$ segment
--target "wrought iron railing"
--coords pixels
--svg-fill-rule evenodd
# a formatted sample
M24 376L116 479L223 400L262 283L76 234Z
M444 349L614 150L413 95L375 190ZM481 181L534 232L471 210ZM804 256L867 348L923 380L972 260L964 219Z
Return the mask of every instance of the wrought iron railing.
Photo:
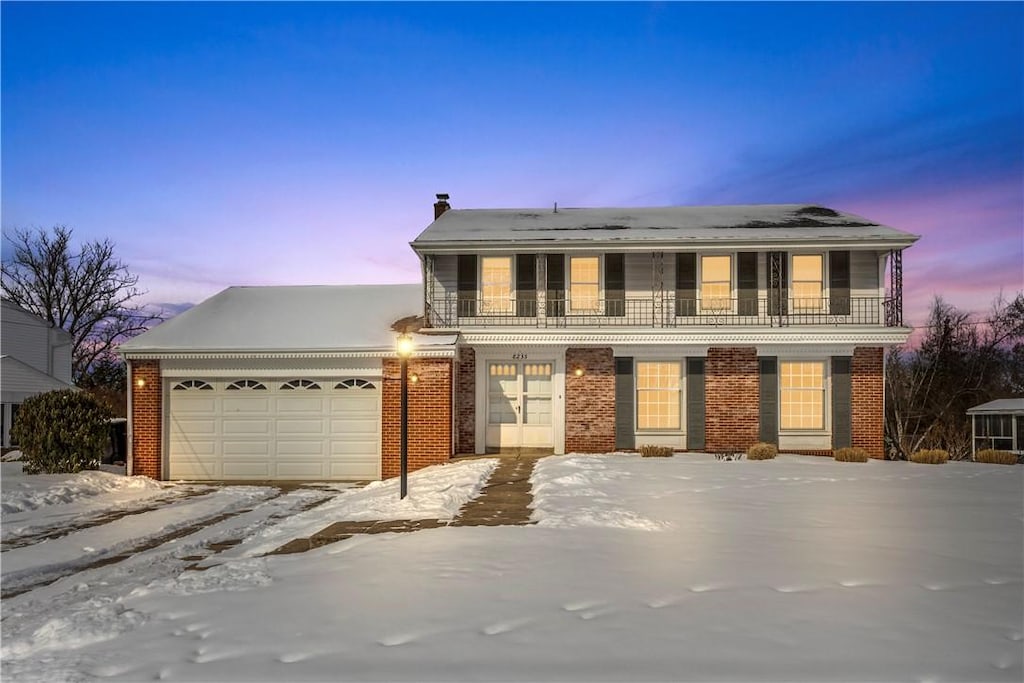
M880 297L785 298L778 296L703 299L679 297L668 291L661 297L590 300L583 304L564 299L549 299L542 304L535 299L523 300L510 299L494 300L462 297L452 294L428 304L428 317L433 327L549 327L560 328L583 327L695 327L744 326L780 327L793 326L834 326L851 325L897 327L903 322L893 313L898 309L894 300Z

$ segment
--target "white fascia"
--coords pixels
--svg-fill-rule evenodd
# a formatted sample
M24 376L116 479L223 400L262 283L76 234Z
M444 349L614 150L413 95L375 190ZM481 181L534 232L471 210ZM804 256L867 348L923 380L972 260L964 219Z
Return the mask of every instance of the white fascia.
M649 328L644 330L590 331L545 330L521 331L462 331L461 343L470 346L511 345L562 345L567 346L590 345L654 346L665 345L682 345L696 347L719 346L754 346L767 348L773 346L840 345L851 346L890 346L904 343L912 330L908 328L854 328L843 330L832 328L812 328L795 331L775 328L744 330L738 329L704 330L653 331Z

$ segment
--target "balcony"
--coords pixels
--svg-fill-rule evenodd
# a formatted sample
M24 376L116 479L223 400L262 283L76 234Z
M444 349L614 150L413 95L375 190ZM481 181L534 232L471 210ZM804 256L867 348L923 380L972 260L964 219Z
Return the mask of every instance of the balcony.
M878 297L853 297L816 299L771 296L760 298L717 298L709 300L677 298L673 292L658 297L592 300L582 307L564 299L532 300L484 300L451 294L426 304L430 325L435 328L508 327L541 328L668 328L711 327L868 326L901 327L899 299Z

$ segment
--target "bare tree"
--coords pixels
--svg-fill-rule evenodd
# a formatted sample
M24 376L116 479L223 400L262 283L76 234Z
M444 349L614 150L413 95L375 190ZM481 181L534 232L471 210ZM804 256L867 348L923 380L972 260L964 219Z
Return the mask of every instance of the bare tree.
M2 288L4 297L72 335L72 374L76 383L90 384L91 372L98 367L107 371L112 363L117 363L114 351L117 344L145 330L162 319L162 315L132 302L143 293L137 288L138 278L114 255L114 245L109 239L86 242L75 253L71 245L73 230L64 226L56 226L52 229L16 230L5 237L11 248L2 265Z

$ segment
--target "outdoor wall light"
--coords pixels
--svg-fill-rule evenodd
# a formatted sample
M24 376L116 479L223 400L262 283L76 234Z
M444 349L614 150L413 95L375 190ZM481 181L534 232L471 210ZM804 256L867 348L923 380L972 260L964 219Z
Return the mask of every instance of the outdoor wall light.
M138 378L135 383L138 388L142 388L146 385L145 379L141 378Z
M420 379L419 375L416 373L411 373L409 376L409 381L414 384L418 383Z
M585 373L583 366L579 366L574 369L573 374L577 377L582 377Z

